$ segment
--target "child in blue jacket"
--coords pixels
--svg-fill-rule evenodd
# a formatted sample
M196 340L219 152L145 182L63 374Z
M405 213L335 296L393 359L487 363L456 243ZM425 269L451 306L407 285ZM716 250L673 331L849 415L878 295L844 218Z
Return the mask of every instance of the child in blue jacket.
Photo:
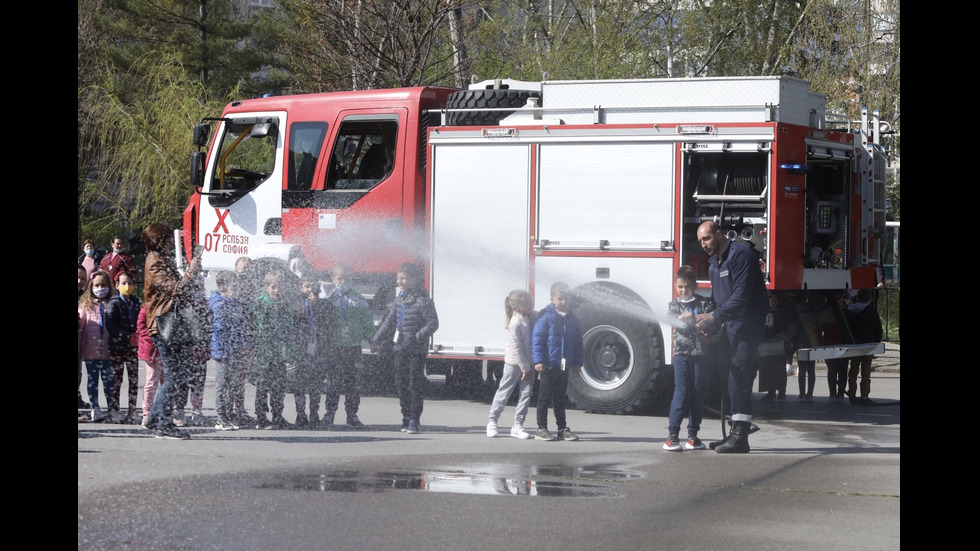
M217 421L215 428L219 430L238 430L238 426L234 421L234 414L236 383L241 378L241 371L245 368L244 353L250 346L250 332L245 330L247 317L244 305L234 296L238 282L238 273L231 271L220 271L216 277L217 290L212 292L209 299L209 304L213 313L213 323L210 344L210 355L216 365L216 381L215 385Z
M537 408L537 429L535 440L552 441L558 440L575 441L580 438L567 427L564 402L567 389L569 371L579 377L584 355L583 335L578 318L571 312L570 303L571 296L568 285L558 281L550 289L551 303L541 311L532 333L532 359L536 371L540 373L539 394ZM553 409L557 428L557 437L547 430L549 405Z

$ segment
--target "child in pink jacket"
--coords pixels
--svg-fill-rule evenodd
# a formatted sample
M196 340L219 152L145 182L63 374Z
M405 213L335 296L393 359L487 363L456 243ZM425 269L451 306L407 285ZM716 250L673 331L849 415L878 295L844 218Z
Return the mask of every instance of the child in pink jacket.
M105 324L105 309L114 292L113 283L107 272L100 270L95 272L89 281L78 303L78 354L85 364L87 372L87 389L92 408L91 421L103 421L107 418L99 404L99 380L101 379L107 402L107 411L114 409L112 390L114 377L111 354L109 347L109 332Z
M140 424L144 426L156 394L163 382L164 372L164 366L157 349L147 330L146 309L145 304L141 307L137 320L137 356L144 363L146 376L142 404L142 420Z

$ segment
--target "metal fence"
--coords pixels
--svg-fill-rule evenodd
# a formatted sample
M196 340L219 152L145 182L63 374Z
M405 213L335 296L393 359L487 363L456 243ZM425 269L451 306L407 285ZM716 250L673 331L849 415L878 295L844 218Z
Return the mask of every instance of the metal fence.
M876 303L879 314L882 320L883 336L883 341L900 342L900 285L896 283L889 283L885 288L875 290Z

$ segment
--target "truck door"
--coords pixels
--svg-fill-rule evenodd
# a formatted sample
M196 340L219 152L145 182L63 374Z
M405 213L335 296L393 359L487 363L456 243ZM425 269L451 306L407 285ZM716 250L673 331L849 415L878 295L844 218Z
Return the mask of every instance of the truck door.
M393 272L399 261L406 259L407 237L413 235L416 222L410 214L406 216L406 200L411 201L404 185L405 164L402 160L405 140L405 109L394 109L368 115L362 111L341 111L332 130L319 122L294 123L290 130L290 161L286 187L283 194L283 242L302 244L304 253L316 270L325 271L336 261L350 262L356 272Z
M236 259L241 256L258 256L261 249L279 244L280 205L282 174L283 138L280 125L285 123L286 114L281 111L227 117L219 127L203 183L197 242L204 247L204 264L207 269L233 270Z

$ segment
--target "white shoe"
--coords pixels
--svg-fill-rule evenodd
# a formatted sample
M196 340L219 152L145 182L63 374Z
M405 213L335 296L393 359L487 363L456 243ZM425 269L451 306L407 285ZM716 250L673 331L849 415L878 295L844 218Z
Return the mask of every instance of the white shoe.
M91 409L91 418L92 422L102 422L106 420L107 414L97 406Z
M487 436L492 438L498 436L498 428L496 422L490 421L487 426L486 432Z
M522 425L514 425L509 433L513 437L521 439L528 439L532 436L524 430Z

